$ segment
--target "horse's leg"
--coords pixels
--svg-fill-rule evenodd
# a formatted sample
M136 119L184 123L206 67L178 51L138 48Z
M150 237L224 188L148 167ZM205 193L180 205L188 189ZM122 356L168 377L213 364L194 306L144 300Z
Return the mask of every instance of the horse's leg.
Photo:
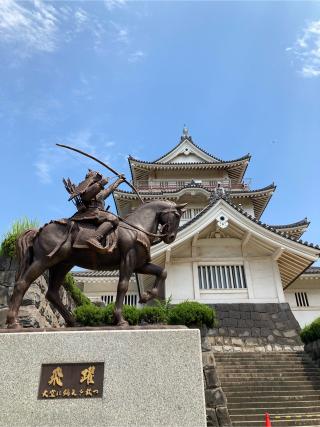
M18 328L19 326L17 319L18 312L22 302L24 296L26 292L30 286L46 269L47 265L40 260L36 260L28 267L24 273L20 276L15 284L12 296L10 300L9 306L9 310L7 316L7 328Z
M163 285L166 279L167 275L167 274L166 270L159 266L151 263L148 263L136 270L137 273L143 274L147 274L156 276L156 279L154 283L153 287L151 291L143 292L140 299L139 303L145 303L150 300L155 298L158 297L159 293L159 287Z
M120 263L119 278L115 307L114 316L116 326L128 326L128 322L123 318L122 312L122 308L125 295L128 289L129 281L134 269L135 263L136 258L134 249L130 249L125 256L121 259Z
M59 263L49 269L49 281L48 290L46 296L48 300L58 311L64 319L68 326L75 326L75 320L73 316L66 308L63 304L59 292L59 290L67 273L70 271L73 266L69 264Z

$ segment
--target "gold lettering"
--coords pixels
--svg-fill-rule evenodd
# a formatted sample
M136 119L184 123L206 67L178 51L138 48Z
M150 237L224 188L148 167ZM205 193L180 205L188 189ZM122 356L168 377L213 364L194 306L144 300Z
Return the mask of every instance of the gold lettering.
M71 393L69 388L67 388L63 390L63 396L65 397L69 397Z
M50 398L54 398L57 397L56 390L50 390L49 392L49 396Z
M58 367L52 371L52 374L48 382L49 385L53 385L53 386L57 385L61 387L63 386L63 384L61 378L63 378L63 374L62 369L61 367Z
M92 391L92 389L91 388L87 388L85 391L85 395L88 396L93 396Z
M86 381L87 385L92 384L94 384L94 380L95 366L90 366L82 371L81 372L80 384Z
M49 397L48 392L48 390L44 390L42 393L42 397L48 398Z

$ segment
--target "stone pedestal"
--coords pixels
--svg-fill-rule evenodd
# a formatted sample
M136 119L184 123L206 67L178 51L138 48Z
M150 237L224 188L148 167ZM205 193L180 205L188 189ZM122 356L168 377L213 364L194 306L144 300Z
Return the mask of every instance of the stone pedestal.
M72 330L36 330L25 332L0 332L0 360L1 372L0 395L0 426L11 427L48 426L95 426L206 426L204 391L201 359L200 336L199 331L182 328L142 328L134 327L126 329L114 328ZM104 362L103 398L56 399L38 400L38 391L42 364L84 363Z

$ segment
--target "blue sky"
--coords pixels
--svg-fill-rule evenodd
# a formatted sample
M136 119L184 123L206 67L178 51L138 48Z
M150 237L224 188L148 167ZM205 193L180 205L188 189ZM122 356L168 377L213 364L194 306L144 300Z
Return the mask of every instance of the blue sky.
M230 160L251 152L252 159L246 175L252 179L252 188L260 188L274 181L278 187L263 217L264 221L273 224L292 222L307 216L312 222L305 239L320 243L319 189L320 81L320 2L190 2L131 2L123 0L72 2L28 1L0 0L0 120L2 200L0 235L7 230L13 220L25 216L38 219L41 223L73 214L73 205L69 203L61 179L68 176L75 181L80 180L88 167L96 168L95 164L79 156L55 147L55 143L70 144L95 154L129 176L126 157L129 153L144 160L157 158L177 144L185 122L195 142L218 157Z

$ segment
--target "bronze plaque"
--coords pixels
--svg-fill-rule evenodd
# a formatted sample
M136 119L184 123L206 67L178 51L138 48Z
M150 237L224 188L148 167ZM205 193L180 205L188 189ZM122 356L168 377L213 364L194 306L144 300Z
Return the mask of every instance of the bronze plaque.
M80 398L102 398L103 394L104 364L103 362L89 362L87 363L67 363L43 364L41 368L40 382L39 384L38 399L57 399Z

